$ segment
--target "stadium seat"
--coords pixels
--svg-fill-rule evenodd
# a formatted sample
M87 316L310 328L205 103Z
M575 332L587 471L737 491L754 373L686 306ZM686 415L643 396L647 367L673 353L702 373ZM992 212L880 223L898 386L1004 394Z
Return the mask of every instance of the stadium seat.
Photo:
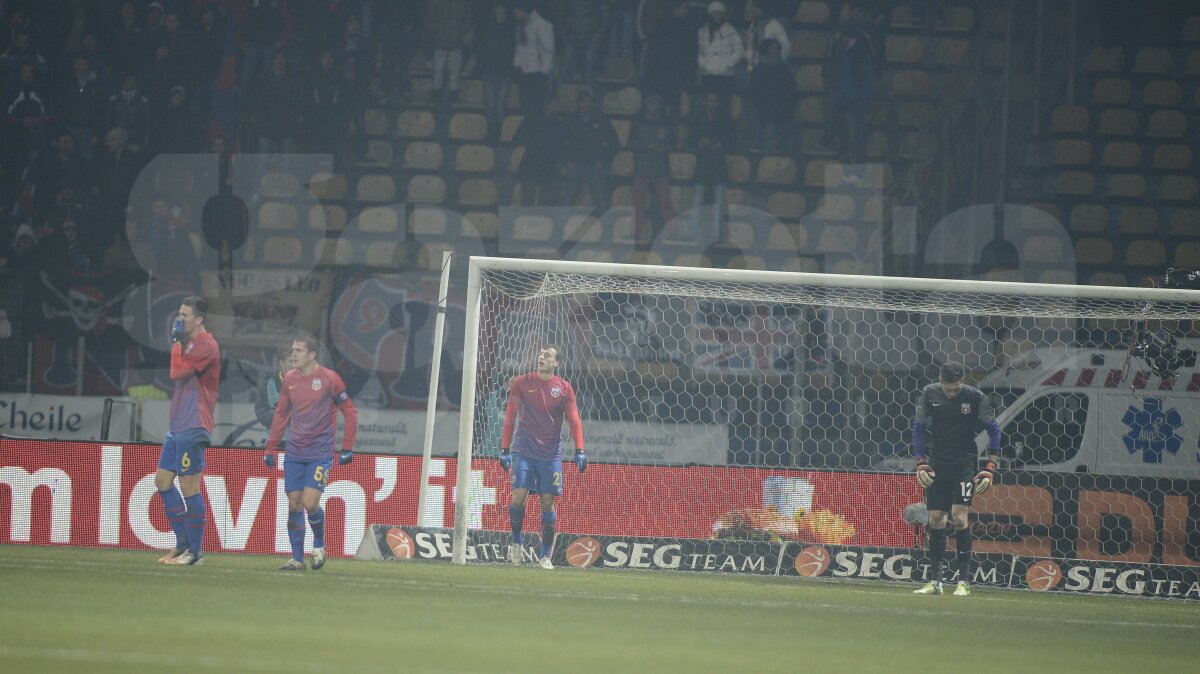
M270 236L263 242L262 263L282 266L298 264L303 257L303 246L298 238L287 236Z
M1095 180L1093 175L1087 172L1071 171L1064 171L1057 175L1055 181L1055 193L1064 196L1082 196L1091 195L1095 189Z
M582 83L567 82L559 85L555 94L554 109L559 112L576 112L578 96L582 93L592 91L590 86Z
M756 179L758 183L772 185L790 185L794 183L796 178L796 166L794 161L791 157L779 156L763 156L758 163Z
M433 135L435 128L435 118L431 112L423 110L404 110L397 116L397 136L404 138L428 138Z
M731 207L740 205L743 206L750 206L752 202L752 194L750 190L737 188L730 188L726 190L726 203Z
M469 179L461 182L458 187L458 204L465 206L479 207L496 205L498 198L498 189L496 183L489 179Z
M1187 42L1200 42L1200 15L1191 15L1184 21L1182 33L1182 39Z
M394 150L391 141L379 139L371 139L367 141L367 151L365 156L358 161L360 165L383 167L392 165L394 160Z
M839 162L822 159L814 159L807 163L805 169L805 186L810 187L816 187L835 186L839 184L842 176L842 166Z
M971 43L967 39L944 37L934 38L933 48L934 52L934 63L938 65L955 67L963 63L971 47Z
M446 235L448 230L447 216L444 210L437 208L418 208L413 209L408 220L408 231L414 236L422 240L426 237L437 237Z
M918 37L905 35L887 35L885 43L885 60L890 63L921 63L923 56L922 42Z
M614 188L610 196L610 205L614 207L632 207L633 203L632 188L630 185L620 185Z
M820 199L817 206L812 215L816 218L822 220L845 221L850 220L855 217L856 205L854 198L848 194L831 192L826 192Z
M1168 75L1172 67L1173 62L1170 50L1163 48L1151 48L1145 47L1138 50L1136 54L1133 66L1133 72L1140 74L1153 74Z
M725 242L738 249L745 251L753 251L756 247L756 235L755 226L753 223L742 221L731 221L727 223L725 235Z
M1159 184L1158 193L1160 199L1172 201L1180 201L1194 204L1197 198L1197 179L1189 175L1167 175L1162 178Z
M1152 112L1149 117L1147 135L1152 138L1164 138L1171 139L1184 137L1187 129L1187 117L1181 110L1161 109Z
M380 207L364 208L355 219L356 230L377 234L394 234L400 231L401 213L399 207L386 206Z
M486 117L477 113L456 113L450 119L448 130L448 137L453 140L468 141L482 141L486 139L487 127Z
M454 106L460 108L482 109L484 105L484 89L482 80L472 78L462 78L459 83L460 87Z
M767 199L767 212L776 217L782 219L795 220L800 218L805 214L806 203L803 194L796 192L773 192Z
M819 64L806 64L797 68L795 78L797 91L805 93L818 93L824 91L824 82L822 72L822 66Z
M1110 264L1113 259L1113 246L1109 240L1096 238L1081 238L1075 242L1076 264L1095 265L1103 265Z
M249 265L259 261L257 258L258 246L253 237L248 237L244 243L235 254L244 262ZM198 251L204 244L198 235L193 235L192 241L193 246L197 246Z
M672 262L672 266L709 268L712 267L712 261L706 256L702 254L692 253L683 253L676 256Z
M383 136L387 134L389 122L386 111L372 108L366 110L364 114L364 130L368 136Z
M816 31L806 30L794 32L791 42L791 59L802 60L818 60L822 59L828 48L831 38L831 32L827 30Z
M696 159L694 154L686 152L673 152L669 154L669 163L671 178L678 181L689 181L694 178Z
M1116 198L1142 198L1146 193L1146 178L1139 174L1122 173L1109 176L1105 192L1106 196Z
M767 243L767 250L777 252L803 253L806 249L808 244L807 228L803 225L797 224L792 225L776 224L769 232Z
M612 263L614 259L611 252L602 248L583 248L574 250L573 259L583 262Z
M1138 126L1138 117L1134 111L1122 108L1106 109L1101 113L1098 124L1097 132L1102 135L1119 136L1128 136L1136 133Z
M623 117L633 117L640 113L642 105L642 97L640 92L636 87L628 86L619 90L607 92L603 97L602 104L602 110L605 115Z
M817 259L812 257L794 256L785 256L779 268L779 271L813 273L821 272L821 262Z
M564 240L585 243L600 243L603 239L604 231L602 223L596 217L580 215L571 215L564 225Z
M416 261L416 268L422 270L438 270L440 271L444 252L448 251L453 254L461 243L456 241L423 241Z
M1138 144L1130 142L1109 142L1104 147L1101 159L1101 166L1108 168L1136 168L1141 162L1141 149Z
M1082 134L1087 133L1089 126L1089 113L1087 108L1079 106L1057 106L1052 113L1050 127L1051 132L1057 134Z
M654 251L635 250L626 255L623 262L629 264L653 265L660 266L664 264L663 260L660 254Z
M613 58L605 59L604 66L604 70L596 79L600 82L622 84L633 81L636 76L636 64L632 61L627 59Z
M879 131L872 131L869 136L866 151L868 157L874 159L884 158L887 155L889 147L889 139L886 133Z
M1166 80L1157 80L1146 83L1143 93L1143 103L1148 106L1172 108L1177 108L1182 102L1182 88L1178 82Z
M1163 144L1155 147L1152 164L1152 168L1160 170L1179 171L1190 171L1192 164L1191 148L1187 145Z
M797 115L796 119L798 123L816 125L825 123L826 96L812 95L801 97L797 110Z
M375 202L391 202L395 200L395 181L390 175L374 174L368 174L360 177L356 188L356 199L360 201Z
M353 246L348 240L326 238L317 240L314 244L313 255L313 263L319 265L349 265L353 260Z
M767 269L766 263L762 257L757 255L735 254L730 257L726 264L726 268L742 270L763 270Z
M747 157L740 155L726 155L726 162L729 182L734 183L744 183L751 179L751 164Z
M456 153L455 170L460 172L481 173L489 173L494 169L495 159L494 153L491 146L475 144L466 144L459 147Z
M1024 241L1022 259L1029 262L1042 263L1054 263L1060 261L1062 255L1061 242L1058 237L1042 235L1028 236Z
M299 182L296 176L290 173L270 172L263 175L260 182L259 195L264 198L271 199L290 199L297 195L299 188Z
M513 223L512 238L517 241L533 241L544 242L553 240L555 227L552 219L546 216L522 215L517 217Z
M690 209L693 203L695 189L693 185L671 185L669 188L669 195L674 213L682 213ZM730 199L729 203L733 203Z
M389 241L377 241L371 243L367 246L363 260L365 265L377 267L392 267L394 258L399 242Z
M822 253L850 253L855 252L858 245L858 233L854 228L844 225L826 225L821 231L815 252Z
M1054 142L1053 151L1053 164L1057 166L1085 166L1092 161L1092 147L1089 141L1081 139L1062 139Z
M929 128L937 117L937 111L932 103L924 101L904 101L897 106L897 123L902 126L910 126L922 129Z
M430 175L419 175L411 177L407 186L406 201L417 203L441 203L445 200L446 186L444 181L440 176Z
M1098 272L1091 275L1088 279L1088 285L1105 286L1124 287L1128 285L1128 281L1124 274L1117 272Z
M407 170L432 171L437 171L441 169L443 162L443 149L438 143L431 141L414 141L408 143L405 148L403 168Z
M610 172L613 177L624 178L631 178L634 173L634 155L632 151L626 150L620 150L613 156L610 167Z
M634 222L632 217L632 213L620 216L612 222L611 241L617 244L630 244L635 243L634 232Z
M1200 269L1200 243L1193 241L1188 241L1180 244L1174 248L1174 265L1177 267L1182 267L1194 269Z
M467 241L478 239L498 239L499 223L497 213L489 211L469 211L460 220L460 239Z
M345 175L322 173L313 175L309 182L308 188L310 193L316 198L322 200L339 200L347 198L348 186Z
M830 9L828 3L819 1L809 0L802 0L798 5L795 13L792 18L792 23L803 24L809 24L822 26L828 23L830 19Z
M1038 278L1037 282L1041 283L1070 285L1074 285L1077 281L1075 272L1070 271L1053 269L1041 272Z
M335 205L315 205L309 208L308 217L308 228L314 230L320 230L337 232L343 230L347 223L347 214L343 207Z
M1169 216L1168 233L1176 236L1193 237L1200 238L1200 210L1193 208L1179 208L1173 210Z
M880 271L877 266L865 261L856 259L842 259L835 262L831 268L830 273L842 275L879 275Z
M523 115L507 115L503 121L500 134L500 141L504 143L511 143L515 134L519 128L524 119Z
M1166 261L1166 252L1164 244L1158 240L1141 239L1130 242L1126 248L1125 257L1125 265L1135 267L1163 267Z
M614 128L621 146L624 147L628 145L628 140L630 131L631 121L624 119L611 119L610 122Z
M871 223L883 223L883 199L878 196L871 196L863 203L862 212L859 218L861 221Z
M1099 105L1126 105L1132 100L1132 86L1129 80L1121 78L1101 78L1094 84L1092 102Z
M1124 66L1124 57L1123 50L1119 47L1111 47L1093 46L1090 50L1087 58L1085 68L1090 73L1111 73L1120 72Z
M1156 209L1143 206L1132 206L1121 209L1118 216L1118 230L1121 234L1152 235L1158 231L1159 215Z
M266 202L259 208L257 222L257 226L264 229L296 229L298 218L296 208L292 204L277 202Z

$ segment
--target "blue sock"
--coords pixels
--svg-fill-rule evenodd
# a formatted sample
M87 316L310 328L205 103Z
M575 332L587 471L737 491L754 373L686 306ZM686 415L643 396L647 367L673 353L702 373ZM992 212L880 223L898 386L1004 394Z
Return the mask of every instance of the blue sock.
M308 521L314 535L314 548L325 548L324 523L325 514L322 508L318 507L308 511L307 515Z
M289 511L287 522L288 537L292 550L292 558L297 561L304 562L303 550L305 531L303 511Z
M509 509L510 521L512 532L513 543L519 545L523 544L523 535L522 530L525 511L524 507L518 508L510 504Z
M177 489L173 485L166 490L159 490L159 495L163 503L167 518L176 538L175 549L183 550L188 548L188 536L185 521L185 507L183 499Z
M206 505L202 492L183 499L187 507L187 512L185 516L188 546L189 551L198 558L201 554L206 515Z
M548 513L542 513L542 537L541 556L544 558L549 556L552 549L555 533L555 529L557 517L555 510Z

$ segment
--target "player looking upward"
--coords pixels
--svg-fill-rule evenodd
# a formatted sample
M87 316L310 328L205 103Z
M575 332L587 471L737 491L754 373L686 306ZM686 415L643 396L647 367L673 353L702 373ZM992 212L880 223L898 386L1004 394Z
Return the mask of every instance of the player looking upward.
M196 565L203 563L202 548L206 508L201 488L201 477L205 463L205 449L211 442L214 406L217 398L220 376L219 345L205 327L207 316L207 302L198 296L189 296L183 300L171 329L170 378L176 383L170 406L169 430L165 439L155 475L155 484L176 539L173 549L158 560L166 564ZM178 475L179 491L174 484Z
M964 385L964 367L956 363L947 363L941 368L939 382L927 385L922 391L913 423L913 452L917 459L916 477L925 490L929 516L928 534L932 566L931 581L914 593L921 594L942 594L942 569L947 537L947 509L954 526L959 577L954 596L970 596L972 538L968 518L973 495L988 490L994 477L1001 440L1001 432L990 401L978 388ZM988 432L987 459L978 469L975 436L982 428Z
M288 512L287 529L293 556L279 570L296 571L305 569L303 548L305 532L304 516L305 511L314 536L312 568L319 569L326 563L324 513L320 505L321 496L328 481L333 458L336 427L335 408L341 410L345 423L345 430L338 458L339 465L351 464L357 428L357 412L342 379L336 372L317 364L319 342L312 337L293 340L291 351L291 370L284 374L279 398L272 421L263 462L270 468L275 467L275 454L286 430L287 434L284 465Z
M552 345L543 345L537 354L537 370L515 377L511 380L501 440L501 466L506 471L512 470L511 502L509 510L513 541L508 554L513 565L521 565L522 529L528 493L539 494L542 518L542 540L540 566L546 569L554 568L550 558L556 526L555 497L562 495L562 447L561 428L565 416L576 449L574 458L578 470L582 473L587 467L582 426L574 390L570 383L555 374L559 361L559 349Z

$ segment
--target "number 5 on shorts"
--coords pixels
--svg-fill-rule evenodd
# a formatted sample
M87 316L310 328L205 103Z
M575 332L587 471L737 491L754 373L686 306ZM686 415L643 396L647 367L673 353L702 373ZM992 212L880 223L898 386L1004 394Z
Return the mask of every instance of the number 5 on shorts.
M314 471L313 479L319 484L324 484L328 476L323 466L317 466Z

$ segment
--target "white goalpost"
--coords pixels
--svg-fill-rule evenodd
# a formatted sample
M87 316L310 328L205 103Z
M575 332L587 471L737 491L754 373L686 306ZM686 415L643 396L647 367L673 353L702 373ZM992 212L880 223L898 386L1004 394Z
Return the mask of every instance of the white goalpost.
M567 467L558 530L565 533L681 540L698 538L876 546L912 545L912 530L899 513L922 498L911 473L909 426L914 398L945 361L960 362L993 402L1006 435L1002 470L1032 477L999 481L995 493L976 507L981 528L995 526L977 549L1073 557L1149 554L1153 561L1168 563L1167 524L1145 533L1142 512L1042 503L1041 483L1055 500L1067 491L1054 480L1082 480L1081 495L1099 475L1146 499L1149 508L1171 508L1175 486L1200 478L1200 379L1192 350L1200 334L1200 291L818 274L479 257L469 259L452 562L467 562L468 529L507 530L506 489L486 508L479 501L479 458L493 476L508 380L533 369L540 344L559 346L561 375L576 389L591 467L584 476ZM564 456L570 458L571 443L564 430Z

